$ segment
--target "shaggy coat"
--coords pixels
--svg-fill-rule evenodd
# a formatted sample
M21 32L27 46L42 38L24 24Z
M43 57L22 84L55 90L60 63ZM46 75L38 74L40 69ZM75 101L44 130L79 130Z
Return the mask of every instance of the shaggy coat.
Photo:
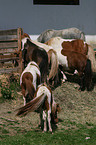
M33 99L35 91L36 91L38 85L40 84L41 80L41 76L39 68L37 64L33 61L31 61L24 70L21 75L20 80L20 84L23 96L24 101L24 105L28 102Z
M58 122L57 113L58 111L59 113L60 109L59 104L55 104L57 103L55 102L53 97L52 96L52 92L50 88L45 84L40 84L42 85L39 85L35 93L34 98L33 100L32 100L24 106L20 108L17 114L19 116L27 115L29 112L36 111L39 113L40 113L40 118L41 122L40 124L42 128L42 123L44 127L43 131L47 131L47 121L48 119L48 123L49 131L52 132L52 128L51 123L56 123Z

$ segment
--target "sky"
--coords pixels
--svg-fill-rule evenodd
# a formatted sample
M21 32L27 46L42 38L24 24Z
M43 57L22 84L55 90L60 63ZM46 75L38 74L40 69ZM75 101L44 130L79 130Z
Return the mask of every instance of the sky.
M26 33L33 35L37 35L48 29L56 29L58 30L65 29L73 27L75 27L79 29L88 35L96 35L96 0L80 0L80 5L37 5L33 5L33 0L0 0L0 30L13 29L20 27L24 29L22 30Z

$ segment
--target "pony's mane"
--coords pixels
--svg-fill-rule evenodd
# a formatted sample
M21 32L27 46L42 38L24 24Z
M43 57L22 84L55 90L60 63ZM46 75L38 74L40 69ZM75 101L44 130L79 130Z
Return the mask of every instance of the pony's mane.
M30 36L26 33L24 33L21 37L21 39L26 38L24 37L30 38Z

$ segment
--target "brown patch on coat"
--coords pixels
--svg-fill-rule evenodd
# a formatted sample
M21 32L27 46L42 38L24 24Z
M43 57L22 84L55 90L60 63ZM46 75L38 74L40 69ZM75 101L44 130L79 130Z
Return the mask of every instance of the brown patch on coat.
M31 73L29 72L25 72L22 77L22 82L21 87L22 93L25 98L26 98L28 94L29 96L29 100L32 100L34 96L35 90L35 89L32 83L33 81L33 77ZM26 94L26 92L27 92L27 93Z
M68 64L69 69L73 71L76 70L77 70L80 76L82 75L85 69L85 67L87 63L87 59L86 55L84 55L81 53L76 52L74 51L66 50L62 49L61 52L62 55L67 56Z
M74 40L70 41L72 42L68 41L64 41L62 44L63 49L66 50L75 51L81 53L85 55L87 55L88 51L88 44L86 43L84 43L84 41L80 39L78 39Z

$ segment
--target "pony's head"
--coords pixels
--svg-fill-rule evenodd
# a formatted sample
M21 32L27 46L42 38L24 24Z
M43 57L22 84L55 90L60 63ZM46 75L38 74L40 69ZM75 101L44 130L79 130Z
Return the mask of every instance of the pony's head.
M27 42L27 39L30 39L30 36L26 33L25 33L21 36L22 44L22 49L21 50L25 49L24 48L24 46Z
M53 124L57 124L58 122L58 118L57 114L61 111L61 109L59 105L60 104L58 104L53 100L52 106L52 110L51 119Z

